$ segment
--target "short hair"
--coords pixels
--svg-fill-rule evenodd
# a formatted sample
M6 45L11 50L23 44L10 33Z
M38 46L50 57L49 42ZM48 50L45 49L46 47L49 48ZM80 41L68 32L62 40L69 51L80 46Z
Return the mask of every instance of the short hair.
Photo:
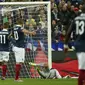
M3 25L3 28L9 28L9 22L5 22Z
M23 19L18 19L16 23L17 24L23 25Z
M82 13L85 13L85 4L83 4L82 9Z

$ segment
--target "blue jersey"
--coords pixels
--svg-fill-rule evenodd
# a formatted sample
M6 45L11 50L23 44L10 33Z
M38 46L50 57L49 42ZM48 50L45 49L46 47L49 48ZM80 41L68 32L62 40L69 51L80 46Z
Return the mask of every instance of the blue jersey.
M14 25L13 31L13 35L14 43L13 44L18 47L24 48L25 46L25 36L23 32L22 33L23 27L19 26L21 25L16 25L15 27Z
M75 47L77 52L85 52L85 14L81 14L81 15L75 18L72 25L72 31L76 32L75 33Z
M8 38L9 34L9 33L7 29L3 29L1 30L0 31L0 51L9 51L9 36Z

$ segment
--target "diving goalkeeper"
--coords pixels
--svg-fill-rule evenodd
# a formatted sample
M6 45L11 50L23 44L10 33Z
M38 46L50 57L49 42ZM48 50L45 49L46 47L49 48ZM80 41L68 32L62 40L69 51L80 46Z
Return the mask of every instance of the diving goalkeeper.
M48 79L53 79L62 78L58 71L55 69L50 69L48 68L48 64L44 64L44 63L39 64L31 63L30 61L29 65L35 66L37 70L37 71L41 77L41 78Z

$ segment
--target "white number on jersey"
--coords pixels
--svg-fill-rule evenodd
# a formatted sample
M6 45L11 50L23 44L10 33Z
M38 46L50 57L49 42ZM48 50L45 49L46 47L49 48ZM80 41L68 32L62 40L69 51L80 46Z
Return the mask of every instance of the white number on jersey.
M1 44L5 44L6 42L6 35L0 35L0 42Z
M14 31L14 39L17 40L19 39L18 32L16 31Z
M83 21L76 21L76 34L82 35L84 32L85 22Z

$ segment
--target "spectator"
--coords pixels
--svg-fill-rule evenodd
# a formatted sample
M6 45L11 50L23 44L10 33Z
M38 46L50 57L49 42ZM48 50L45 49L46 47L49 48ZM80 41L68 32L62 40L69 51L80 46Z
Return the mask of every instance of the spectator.
M52 28L51 26L52 34L52 40L55 40L55 38L57 34L57 30L58 28L55 20L52 20L52 26L51 24ZM55 33L56 30L56 35Z
M52 20L55 19L57 20L59 18L57 16L58 12L57 7L53 7L55 8L51 10L52 18Z
M67 8L69 12L71 9L71 2L69 1L67 1Z
M31 16L33 15L29 15L29 19L26 20L26 25L33 24L31 25L36 25L35 19Z
M40 22L38 23L41 23L42 27L42 29L46 28L46 24L47 22L45 14L43 17L42 15Z
M58 17L60 20L63 26L64 25L65 26L65 30L67 30L67 28L70 18L69 19L70 16L69 11L67 9L67 5L63 5L62 12L61 10L58 14ZM68 23L67 24L67 22L68 22Z
M74 19L75 15L74 9L74 5L71 5L70 16L72 21Z
M82 4L80 4L79 7L79 11L81 14L82 10Z
M79 8L75 7L74 9L75 15L76 18L79 14Z

